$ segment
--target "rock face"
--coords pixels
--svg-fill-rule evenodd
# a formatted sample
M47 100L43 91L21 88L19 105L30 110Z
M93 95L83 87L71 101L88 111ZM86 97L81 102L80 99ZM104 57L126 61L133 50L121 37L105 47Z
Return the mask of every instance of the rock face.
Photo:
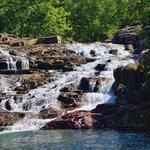
M117 110L118 108L118 111L123 113L123 114L119 121L117 121L117 127L122 128L126 128L140 130L149 130L150 124L150 115L149 111L150 101L149 102L150 96L150 92L149 94L150 89L150 85L149 81L145 80L142 72L138 69L137 64L129 64L127 67L119 68L114 71L115 82L113 86L114 89L118 97L117 99L118 105Z
M122 96L125 98L126 98L130 95L133 95L135 91L139 88L141 84L143 79L143 75L140 71L138 67L138 64L129 64L128 66L124 67L116 68L118 69L114 70L114 75L115 81L113 85L113 88L115 92L119 97Z
M125 45L125 49L129 51L131 53L137 54L141 53L144 49L144 48L147 44L148 43L147 39L141 39L140 34L139 35L138 30L136 26L129 26L131 27L127 27L123 29L121 29L117 32L112 40L113 43L119 44L123 44Z
M22 113L18 113L12 112L14 113L8 112L3 111L1 112L0 113L0 130L6 129L4 128L11 125L14 123L25 116L26 115Z
M139 37L136 32L135 27L127 27L123 29L120 29L114 37L113 40L114 43L122 44L126 45L130 44L134 44L133 45L135 48L139 46L137 45L140 43L136 42L139 40Z
M55 120L50 122L51 123L47 123L43 128L42 126L41 130L59 129L87 129L92 128L93 124L93 120L91 116L91 113L89 112L79 111L75 111L77 112L70 113L63 116Z

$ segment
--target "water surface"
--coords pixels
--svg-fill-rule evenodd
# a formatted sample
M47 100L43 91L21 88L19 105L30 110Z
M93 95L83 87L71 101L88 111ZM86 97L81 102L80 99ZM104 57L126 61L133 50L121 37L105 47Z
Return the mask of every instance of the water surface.
M7 133L3 134L2 132L0 135L0 149L3 150L33 150L31 149L40 150L61 150L92 150L90 149L97 150L150 150L150 135L143 133L132 133L112 131L89 130L54 130L52 131L36 131Z

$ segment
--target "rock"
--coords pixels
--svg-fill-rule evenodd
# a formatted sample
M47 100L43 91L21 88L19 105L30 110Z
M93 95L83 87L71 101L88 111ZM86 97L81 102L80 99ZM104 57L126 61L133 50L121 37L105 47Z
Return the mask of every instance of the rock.
M95 50L91 50L90 53L90 55L94 57L95 55L96 57L96 53Z
M21 60L17 60L16 64L17 70L22 70L22 61Z
M114 41L112 42L118 44L122 44L126 45L131 44L136 48L139 46L138 39L139 41L139 36L137 32L136 31L136 27L132 26L128 27L127 27L123 29L120 29L114 37L112 41Z
M0 69L3 70L7 70L8 66L7 62L2 61L1 63L0 61Z
M131 44L127 44L129 45L125 45L125 50L127 50L131 53L133 53L134 49L134 46Z
M89 112L79 111L75 111L77 112L70 113L65 115L60 118L58 118L55 120L48 123L43 127L42 126L41 130L59 129L88 129L93 127L93 120L91 116L91 113Z
M149 80L144 83L143 84L139 90L138 91L137 95L136 102L140 102L138 103L143 102L144 103L149 101L150 97L150 80Z
M16 122L17 121L25 116L25 114L23 113L9 112L2 111L1 113L0 111L0 127L3 126L1 127L5 126L9 126Z
M79 90L82 90L84 92L88 92L89 88L90 85L89 80L88 78L82 78L79 85Z
M52 37L44 37L37 40L36 44L52 44L56 43L61 44L61 37L59 36L54 36Z
M11 40L10 46L13 47L17 47L24 46L24 42L20 40L14 41L16 40L12 41Z
M93 92L98 92L100 86L100 82L98 81L96 81L96 83L93 89Z
M15 51L11 50L9 52L10 55L17 56L19 54Z
M124 67L116 68L118 69L114 70L114 75L115 81L113 85L113 88L118 96L119 92L118 94L118 89L120 85L121 84L122 84L126 90L126 96L133 95L133 94L139 87L140 86L143 79L143 75L140 71L139 68L139 64L135 64L137 63L133 64L129 64L128 66Z
M75 55L77 53L74 51L69 49L65 49L61 52L68 55Z
M105 62L111 63L111 59L110 59Z
M57 99L59 100L57 101L60 101L68 106L72 106L77 104L75 104L75 99L73 98L65 97L61 95L59 95Z
M30 70L0 70L0 74L12 75L13 74L29 74L34 73Z
M32 102L29 100L30 101L26 101L23 105L23 109L26 111L30 110L32 106Z
M61 70L65 72L66 71L73 71L73 66L69 63L67 63L63 61L55 61L51 63L47 62L43 62L39 61L38 64L38 69L51 70Z
M91 113L99 113L105 115L112 114L117 111L117 106L116 105L108 104L100 104L96 106L97 107L92 110L91 109Z
M62 106L62 107L66 108L71 107L76 107L80 105L81 101L82 93L68 92L66 93L64 93L58 96L57 100L61 102Z
M48 109L41 110L38 115L40 119L47 119L54 118L58 116L58 111L53 108L46 108Z
M9 100L7 100L5 104L5 107L7 110L11 110L11 106Z
M27 76L27 74L25 78L21 79L21 85L16 87L14 90L15 92L16 90L18 94L25 93L23 92L28 92L29 90L37 88L39 86L43 85L44 83L43 84L44 80L44 75L39 73L37 74L32 74Z
M26 46L31 46L37 44L38 39L26 39L24 42Z
M110 51L109 49L109 54L118 55L118 50L116 49L111 49Z
M74 85L72 84L69 85L60 89L60 92L71 92L76 90Z
M98 71L104 71L106 66L106 64L98 64L94 69Z

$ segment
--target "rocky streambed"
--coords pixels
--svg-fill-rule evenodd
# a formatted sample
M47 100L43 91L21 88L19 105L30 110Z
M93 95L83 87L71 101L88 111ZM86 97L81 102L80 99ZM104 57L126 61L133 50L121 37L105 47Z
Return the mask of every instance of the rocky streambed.
M17 131L31 130L68 129L72 129L107 128L111 129L134 128L149 128L149 122L148 118L149 106L148 100L144 103L139 104L140 99L145 99L140 95L144 95L148 91L149 85L143 83L143 74L138 68L138 62L142 54L133 54L130 50L128 51L124 45L96 42L98 43L84 44L77 43L71 44L60 44L57 40L57 44L53 44L46 40L46 43L40 40L40 43L36 41L32 42L28 40L22 43L29 43L24 45L20 42L1 42L0 49L0 122L1 130ZM138 95L140 92L144 92L142 94Z

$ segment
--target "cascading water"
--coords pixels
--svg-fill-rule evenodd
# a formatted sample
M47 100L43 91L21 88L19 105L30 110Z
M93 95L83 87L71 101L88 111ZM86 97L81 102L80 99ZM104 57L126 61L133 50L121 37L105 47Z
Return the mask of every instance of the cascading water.
M70 84L75 85L76 89L78 89L80 82L83 77L88 78L103 78L106 80L101 81L101 85L96 92L90 90L86 93L82 99L81 107L75 110L90 110L94 108L97 104L108 103L115 103L115 96L111 88L112 84L114 80L113 75L113 70L119 66L124 66L135 61L130 57L130 53L124 50L124 46L122 45L112 44L94 43L92 44L78 44L66 45L65 49L73 50L80 55L84 55L85 56L94 58L96 61L88 63L75 68L74 71L63 73L57 72L55 76L56 80L43 86L39 87L36 89L32 90L24 96L21 102L16 104L13 99L10 99L10 104L12 107L12 111L24 112L23 107L24 103L30 103L31 105L28 111L31 115L27 115L24 119L20 121L15 123L9 130L28 130L39 129L43 125L49 120L36 119L36 114L38 114L41 109L46 108L52 107L60 110L60 103L56 100L60 93L60 89ZM102 71L97 75L95 75L95 67L99 64L106 64L106 70ZM118 49L118 55L113 55L108 52L113 49ZM90 80L90 88L93 89L94 80ZM95 50L95 56L90 55L91 50Z
M18 62L20 67L19 68L19 69L26 70L30 69L29 68L29 61L25 55L23 54L18 55L20 56L14 56L8 53L10 52L6 49L4 49L0 48L0 55L5 59L2 61L5 61L7 65L6 71L7 70L16 70L18 69L17 64Z

